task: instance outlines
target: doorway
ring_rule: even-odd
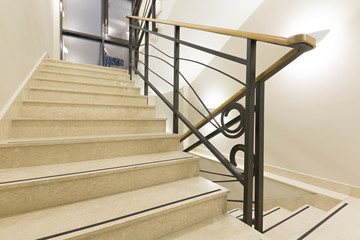
[[[126,15],[131,14],[132,6],[132,0],[60,0],[60,26],[61,30],[60,41],[60,55],[62,60],[81,63],[120,68],[128,68],[129,41],[128,22]]]

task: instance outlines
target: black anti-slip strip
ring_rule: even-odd
[[[186,198],[172,202],[160,205],[150,208],[136,212],[126,215],[111,219],[100,222],[93,224],[85,226],[67,231],[48,236],[42,238],[36,239],[39,240],[44,240],[53,238],[61,236],[79,231],[87,229],[94,227],[112,222],[126,218],[137,215],[154,210],[161,208],[178,203],[192,199],[206,195],[216,192],[221,191],[221,189],[218,189],[204,193],[196,195]]]
[[[229,199],[226,201],[231,202],[238,202],[242,203],[245,201],[241,200],[235,200]],[[254,201],[251,203],[256,203]]]
[[[77,172],[62,174],[46,176],[41,177],[24,179],[11,181],[3,182],[0,183],[0,185],[3,184],[15,183],[28,181],[35,180],[45,179],[59,177],[72,175],[88,173],[97,172],[101,171],[119,169],[129,167],[144,165],[154,164],[159,163],[169,162],[179,160],[189,159],[194,158],[191,156],[189,157],[175,158],[171,159],[156,161],[143,163],[133,164],[115,167],[111,167],[107,168],[97,169],[85,171]]]
[[[240,182],[237,180],[221,180],[217,181],[213,181],[211,182],[218,183],[225,183],[228,182],[226,183],[233,182]]]
[[[265,214],[262,216],[264,217],[273,213],[279,210],[281,208],[277,208],[273,210],[272,211]],[[243,214],[240,215],[235,217],[238,218],[239,218],[243,216]],[[253,211],[256,209],[251,210]]]
[[[267,216],[281,209],[279,208],[281,207],[277,208],[263,215],[263,217]]]
[[[265,233],[271,230],[285,222],[297,215],[309,208],[309,206],[306,206],[306,207],[293,214],[286,218],[274,225],[263,231],[263,233]]]
[[[234,176],[226,174],[219,173],[210,171],[200,170],[199,171],[201,172],[210,174],[222,176],[236,178]]]
[[[238,218],[239,220],[243,220],[239,218],[243,216],[243,214],[240,215],[235,217]],[[255,209],[252,209],[252,211],[255,211]]]
[[[228,214],[230,214],[239,210],[240,209],[235,209],[233,210],[228,212]]]
[[[329,215],[316,225],[307,232],[297,239],[297,240],[301,240],[305,238],[313,232],[323,224],[336,214],[340,211],[345,207],[349,204],[348,203],[344,203],[344,204],[334,211],[334,212]]]

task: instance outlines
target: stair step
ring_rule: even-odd
[[[129,76],[124,76],[126,75],[116,77],[104,76],[99,76],[93,75],[93,73],[82,74],[70,73],[69,72],[64,70],[64,72],[45,70],[40,70],[38,74],[38,78],[48,78],[52,79],[68,81],[72,81],[80,83],[105,84],[116,86],[134,86],[134,82],[129,80]],[[106,73],[100,73],[104,75]]]
[[[229,215],[223,214],[197,224],[159,239],[157,240],[194,240],[201,239],[218,240],[222,239],[231,240],[237,240],[241,239],[252,240],[265,240],[269,239],[242,222],[237,220]]]
[[[0,234],[3,240],[12,239],[61,239],[68,238],[77,239],[81,238],[102,239],[124,239],[128,240],[139,239],[156,239],[218,215],[225,212],[227,190],[211,182],[200,177],[192,178],[132,191],[95,199],[47,209],[6,218],[0,219]]]
[[[40,71],[49,72],[54,72],[62,74],[71,75],[88,76],[106,79],[118,79],[129,80],[129,76],[127,72],[121,71],[116,72],[99,70],[95,68],[96,69],[87,68],[89,69],[76,68],[69,66],[60,66],[48,64],[41,64],[39,68]]]
[[[104,93],[129,94],[127,95],[140,95],[140,88],[135,87],[131,86],[122,86],[121,84],[117,84],[120,86],[116,86],[116,82],[112,84],[102,83],[103,84],[87,83],[82,83],[71,80],[61,80],[54,78],[42,78],[38,77],[40,78],[36,78],[35,87],[46,88],[52,88],[69,90],[86,91],[94,91]]]
[[[129,84],[133,85],[133,83],[128,75],[123,74],[99,73],[98,73],[83,71],[83,73],[77,73],[77,70],[72,71],[68,69],[64,69],[63,71],[43,70],[39,69],[41,70],[38,70],[38,75],[39,77],[48,78],[54,78],[60,80],[71,80],[83,83],[99,83],[97,84],[105,83],[109,83],[114,84],[118,81],[123,83],[124,84]]]
[[[127,74],[129,70],[115,68],[111,68],[97,65],[78,63],[61,60],[48,59],[44,59],[42,63],[42,65],[47,66],[55,66],[65,68],[70,68],[75,69],[92,71],[105,72],[110,72],[118,74],[120,73],[123,74]]]
[[[0,198],[0,218],[27,212],[61,205],[110,195],[141,188],[170,182],[192,177],[197,176],[198,172],[198,164],[199,158],[186,153],[177,151],[178,152],[171,152],[96,160],[52,165],[30,167],[10,169],[3,169],[0,174],[0,195],[6,195],[6,198]]]
[[[315,225],[318,221],[324,217],[325,212],[319,209],[310,206],[306,206],[299,209],[299,210],[295,211],[289,216],[267,228],[264,228],[264,235],[272,239],[297,239],[303,234],[310,228]]]
[[[111,93],[105,93],[93,91],[79,91],[63,89],[53,88],[44,88],[32,87],[29,92],[29,96],[30,100],[39,101],[52,101],[75,102],[96,103],[100,102],[104,104],[129,104],[134,105],[143,106],[147,105],[147,96],[132,95],[128,95]]]
[[[23,117],[31,117],[35,118],[37,117],[41,118],[58,117],[67,118],[65,117],[82,118],[86,117],[89,118],[113,118],[117,117],[119,118],[123,117],[132,118],[155,118],[155,106],[142,106],[128,105],[112,104],[86,103],[46,101],[23,101]]]
[[[133,134],[146,133],[158,133],[166,131],[166,119],[149,118],[133,119],[128,118],[118,119],[56,119],[52,118],[48,119],[29,119],[23,118],[21,119],[13,119],[11,129],[11,139],[24,138],[36,138],[53,137],[76,136],[102,135],[121,134],[128,134],[135,133]]]
[[[10,168],[23,167],[72,162],[127,156],[166,152],[179,150],[179,135],[159,133],[159,134],[152,133],[150,134],[139,134],[117,135],[95,136],[56,138],[34,139],[14,139],[0,144],[0,168]]]

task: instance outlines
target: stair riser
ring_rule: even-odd
[[[43,118],[60,117],[65,118],[69,117],[78,118],[112,118],[110,119],[126,117],[131,118],[151,118],[155,117],[155,108],[151,107],[145,107],[123,106],[109,106],[89,105],[67,104],[58,104],[36,103],[23,103],[23,117],[38,117]]]
[[[104,67],[95,65],[91,65],[75,63],[63,61],[44,60],[44,61],[41,66],[53,66],[57,67],[68,68],[84,70],[92,71],[105,72],[110,72],[116,74],[127,74],[129,70],[114,68]]]
[[[114,95],[110,95],[94,94],[87,93],[65,92],[57,91],[35,90],[31,90],[29,96],[30,94],[30,100],[47,101],[77,102],[82,103],[92,103],[115,104],[129,104],[139,106],[147,106],[147,98],[143,97],[138,97]]]
[[[90,75],[88,76],[84,76],[72,75],[56,73],[46,72],[40,72],[38,77],[45,78],[54,79],[58,80],[71,81],[79,83],[100,84],[110,85],[119,86],[134,86],[134,82],[133,81],[129,81],[129,78],[124,77],[121,79],[113,79],[99,78],[95,76]],[[125,81],[117,81],[119,80],[127,80]]]
[[[74,74],[87,76],[94,77],[98,77],[106,79],[108,79],[129,80],[129,76],[127,73],[123,72],[113,73],[114,72],[96,71],[90,70],[90,71],[86,69],[78,69],[67,67],[66,68],[62,67],[52,66],[46,65],[42,65],[39,70],[42,71],[55,71],[59,73],[59,74],[63,73],[68,74]]]
[[[5,197],[0,197],[0,218],[22,213],[75,202],[82,201],[141,188],[183,179],[196,176],[198,169],[198,160],[192,160],[190,161],[180,161],[176,163],[170,163],[140,166],[129,168],[89,174],[56,178],[23,184],[15,184],[10,188],[5,188],[0,191],[0,196],[7,196]]]
[[[12,121],[11,136],[14,139],[42,137],[51,137],[74,136],[108,135],[116,134],[147,133],[156,133],[165,132],[166,126],[166,120],[144,120],[140,121],[134,120],[108,121],[95,121],[89,120],[67,121],[63,120],[63,121],[58,120],[54,121],[50,120],[34,120],[28,121],[22,120]]]
[[[118,225],[117,223],[107,224],[109,227],[101,229],[95,229],[91,232],[92,228],[87,230],[88,233],[80,234],[82,233],[75,233],[66,235],[66,239],[77,240],[83,239],[92,240],[102,239],[103,240],[153,240],[177,231],[195,224],[207,219],[217,216],[225,212],[226,208],[226,196],[218,196],[220,197],[208,199],[186,206],[182,206],[147,217],[142,220],[137,220],[135,215],[133,218],[134,220],[121,224],[120,220]]]
[[[49,80],[37,79],[35,85],[37,87],[52,88],[56,88],[70,90],[88,91],[92,91],[108,93],[124,94],[135,95],[140,95],[140,89],[135,88],[117,87],[108,86],[96,85],[92,85],[80,84],[68,82],[62,82]]]
[[[92,142],[81,142],[74,141],[70,143],[64,144],[51,143],[45,144],[13,146],[11,147],[0,147],[0,168],[9,168],[33,166],[71,162],[110,158],[125,156],[174,151],[179,150],[179,139],[172,137],[163,137],[161,138],[151,138],[137,139],[104,141]]]

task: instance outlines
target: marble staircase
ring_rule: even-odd
[[[264,233],[259,233],[241,221],[242,213],[241,209],[228,210],[227,196],[230,191],[225,187],[199,176],[199,162],[201,157],[180,151],[179,135],[166,133],[166,119],[156,118],[154,106],[148,106],[146,97],[140,95],[140,89],[135,87],[124,70],[44,59],[23,91],[18,113],[11,118],[7,138],[0,141],[0,240],[53,239],[149,240],[158,239],[164,240],[239,239],[256,240],[277,239],[299,239],[320,222],[335,213],[333,218],[319,227],[319,231],[312,232],[306,239],[337,239],[330,236],[340,236],[329,223],[342,224],[339,215],[360,210],[359,199],[345,197],[329,211],[307,204],[295,210],[280,205],[264,212]],[[353,230],[358,222],[348,220],[346,227],[351,230],[349,239],[356,239],[358,232]],[[339,208],[346,209],[337,214]]]
[[[199,157],[180,151],[179,136],[165,132],[165,119],[155,118],[155,106],[148,106],[146,97],[140,95],[140,89],[136,88],[125,71],[94,66],[44,59],[23,92],[18,114],[12,118],[8,138],[0,141],[0,239],[157,239],[204,221],[226,215],[226,202],[228,190],[199,176]],[[240,221],[235,225],[242,226]]]

